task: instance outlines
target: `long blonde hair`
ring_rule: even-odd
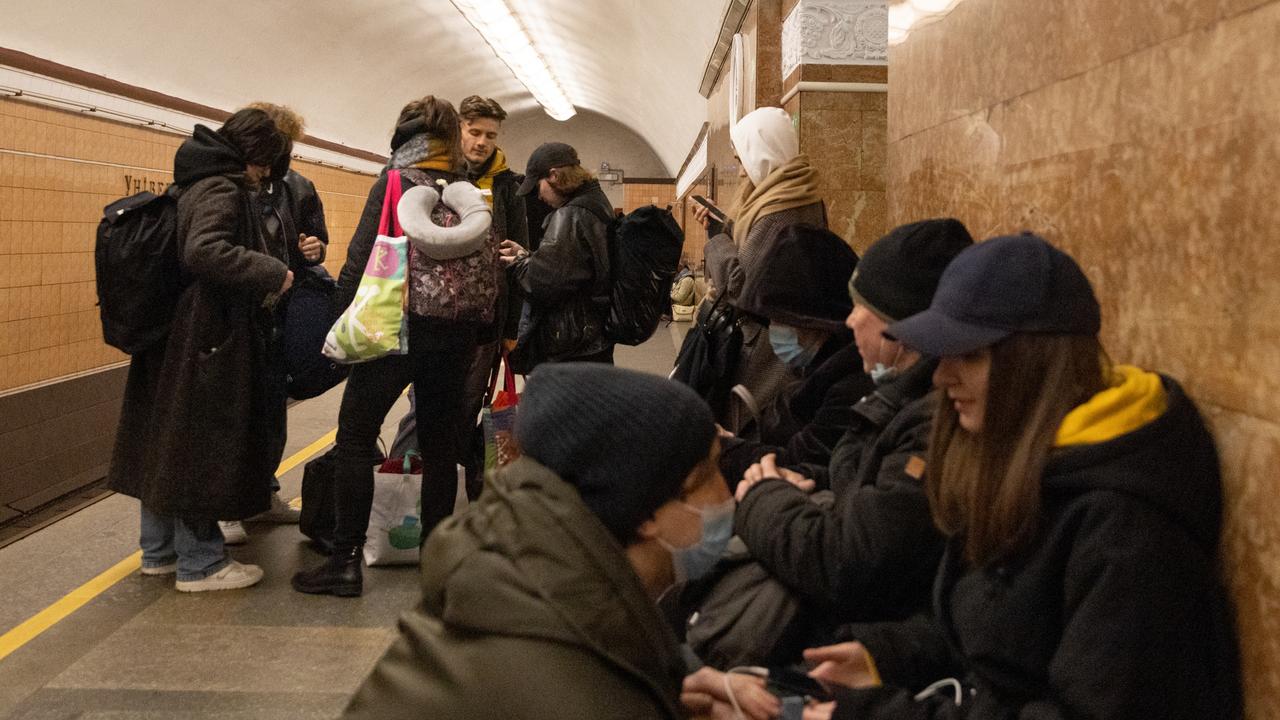
[[[1103,389],[1110,365],[1096,336],[1015,334],[991,347],[991,358],[983,427],[975,434],[962,429],[952,403],[942,394],[935,414],[930,441],[926,491],[935,523],[946,536],[963,535],[966,560],[977,567],[1008,557],[1035,536],[1040,520],[1042,474],[1052,451],[1057,430],[1067,414]]]

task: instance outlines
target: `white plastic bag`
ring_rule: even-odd
[[[412,453],[403,458],[390,458],[375,472],[373,502],[363,552],[366,565],[418,564],[422,528],[420,516],[420,501],[422,477],[420,463],[417,472],[413,472]]]

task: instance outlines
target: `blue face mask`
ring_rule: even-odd
[[[681,548],[672,546],[661,538],[657,538],[660,545],[671,552],[676,583],[681,583],[701,578],[709,572],[722,557],[733,535],[733,518],[735,507],[735,500],[731,497],[720,504],[701,508],[681,503],[683,508],[700,516],[702,523],[700,540],[692,546]]]
[[[794,327],[775,323],[769,326],[768,337],[774,352],[788,367],[798,370],[808,366],[816,355],[818,348],[805,347],[800,341]]]

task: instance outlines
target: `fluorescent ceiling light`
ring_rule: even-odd
[[[552,118],[562,122],[576,115],[576,109],[544,60],[537,51],[527,33],[503,0],[451,0],[455,6],[480,33],[491,48]]]

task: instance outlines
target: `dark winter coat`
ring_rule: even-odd
[[[280,455],[285,420],[283,398],[268,381],[266,344],[274,324],[264,302],[284,284],[287,265],[267,254],[258,206],[244,181],[245,164],[234,147],[210,129],[198,125],[193,136],[180,147],[175,158],[175,183],[179,186],[178,229],[184,275],[190,283],[179,299],[166,343],[132,359],[120,426],[108,479],[111,489],[140,499],[149,510],[167,516],[189,519],[242,519],[269,508],[270,482]]]
[[[516,193],[524,177],[507,168],[493,177],[492,192],[492,212],[494,233],[497,241],[511,240],[529,250],[529,232],[524,198]],[[494,315],[495,321],[481,330],[478,340],[478,344],[487,344],[503,338],[516,339],[524,298],[518,287],[513,286],[503,271],[499,270],[498,297]],[[474,182],[484,174],[497,156],[496,151],[486,163],[469,172],[467,177]]]
[[[751,281],[752,272],[759,257],[791,225],[802,223],[826,229],[825,206],[820,202],[759,217],[749,230],[743,248],[738,248],[729,233],[722,233],[709,240],[704,250],[706,276],[718,293],[736,305],[746,283]],[[744,312],[739,315],[743,333],[743,345],[738,366],[731,385],[743,385],[750,393],[756,405],[762,407],[771,403],[778,394],[797,378],[783,362],[777,358],[768,339],[767,321]],[[718,422],[734,433],[743,428],[742,421],[724,408],[713,408]]]
[[[521,330],[514,360],[526,373],[543,361],[565,361],[602,352],[613,345],[604,335],[604,323],[608,312],[610,273],[608,243],[608,231],[613,215],[611,204],[597,181],[590,181],[577,191],[566,204],[548,216],[539,248],[512,264],[508,271],[509,277],[525,294],[529,310],[529,322]]]
[[[831,622],[902,619],[929,607],[930,590],[944,542],[933,524],[922,484],[927,444],[936,400],[930,392],[934,362],[922,361],[896,380],[880,387],[853,406],[855,421],[834,449],[828,481],[834,494],[834,504],[820,504],[786,481],[769,479],[752,487],[738,507],[734,526],[754,557],[777,579],[797,593],[811,609],[827,614]]]
[[[829,464],[834,448],[858,416],[854,410],[854,405],[876,387],[862,368],[862,360],[855,343],[849,342],[831,355],[801,382],[779,394],[773,403],[762,410],[762,420],[758,428],[759,439],[721,438],[720,464],[722,472],[731,485],[736,485],[746,470],[766,454],[775,453],[781,466],[808,464],[824,467]]]
[[[1107,442],[1058,450],[1044,470],[1041,526],[1035,540],[1009,560],[984,567],[966,567],[959,537],[949,545],[937,579],[933,602],[937,620],[849,628],[848,636],[859,638],[871,651],[887,687],[843,694],[839,699],[836,718],[1030,720],[1078,718],[1189,720],[1232,720],[1241,717],[1240,680],[1231,609],[1218,575],[1222,501],[1217,455],[1211,438],[1193,404],[1173,379],[1163,378],[1169,409],[1152,423]],[[907,690],[949,676],[960,678],[973,693],[960,708],[941,698],[916,704]]]
[[[297,276],[305,269],[323,263],[328,242],[328,235],[321,201],[312,181],[289,169],[283,179],[272,179],[265,183],[259,192],[258,199],[263,211],[264,224],[270,253],[277,258],[286,258],[290,268]],[[303,255],[298,245],[300,233],[317,237],[325,247],[317,260],[309,261]]]
[[[542,466],[525,457],[491,475],[477,504],[439,525],[423,546],[423,598],[415,609],[401,617],[399,637],[356,694],[343,717],[349,720],[439,720],[483,718],[587,720],[671,719],[682,717],[677,704],[685,668],[675,641],[616,540],[582,502],[575,489]]]
[[[730,228],[708,240],[704,249],[704,259],[707,277],[712,278],[718,292],[732,301],[736,301],[763,251],[771,245],[784,230],[795,224],[806,224],[826,229],[827,225],[825,205],[819,202],[805,206],[781,211],[758,217],[748,232],[742,248],[736,246]]]

